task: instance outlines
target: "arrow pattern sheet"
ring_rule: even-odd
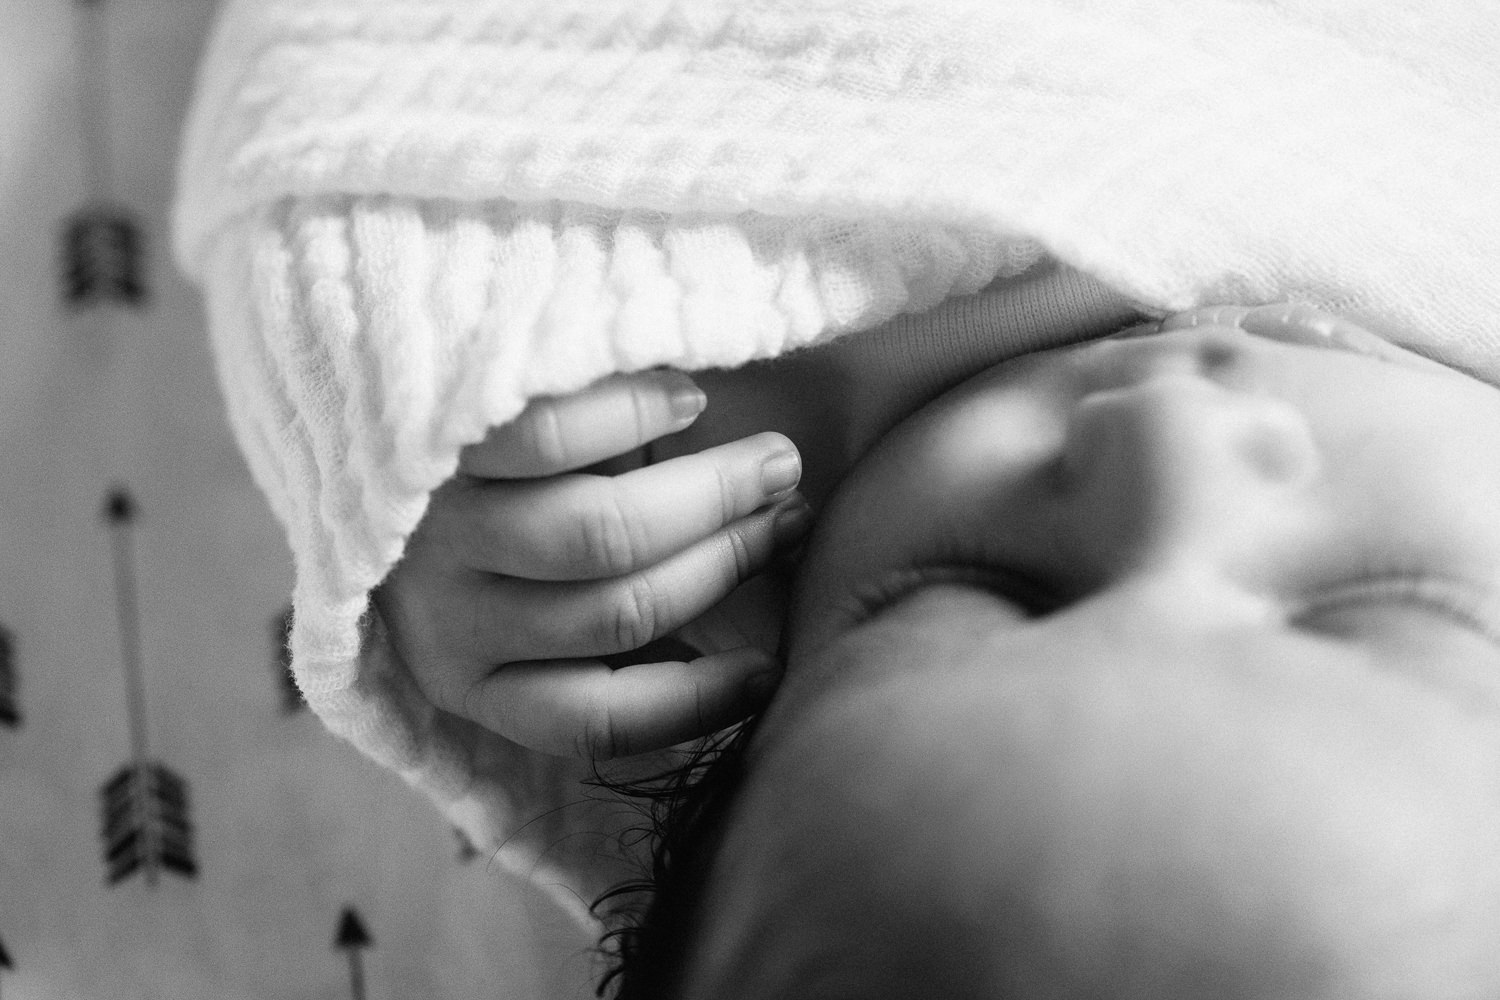
[[[378,922],[380,951],[363,951],[371,999],[499,996],[575,1000],[590,997],[588,960],[571,958],[591,942],[536,931],[537,894],[519,877],[455,861],[453,834],[426,804],[334,742],[307,712],[285,713],[269,625],[289,598],[293,578],[288,553],[232,442],[205,342],[203,305],[165,257],[168,207],[181,122],[202,40],[218,5],[211,0],[63,0],[5,5],[0,32],[0,340],[6,347],[0,377],[0,619],[11,638],[0,726],[0,937],[15,969],[0,959],[0,996],[119,1000],[165,997],[349,997],[347,962],[328,947],[343,900],[359,899],[361,915]],[[187,781],[180,838],[162,837],[158,886],[149,890],[140,866],[111,885],[102,863],[103,785],[130,763],[108,535],[98,507],[110,482],[128,482],[141,506],[134,534],[151,755]],[[199,878],[178,877],[195,862]]]

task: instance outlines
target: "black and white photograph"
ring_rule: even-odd
[[[0,0],[0,1000],[1497,1000],[1500,996],[1500,3],[1470,0]]]

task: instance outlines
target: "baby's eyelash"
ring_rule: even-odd
[[[1061,603],[1051,591],[1030,577],[990,567],[966,564],[927,564],[905,567],[892,571],[858,588],[852,596],[857,608],[855,615],[857,621],[867,620],[923,586],[944,583],[958,583],[985,590],[1010,603],[1029,619],[1054,609]]]
[[[1470,582],[1445,575],[1410,568],[1374,570],[1368,572],[1354,577],[1351,581],[1304,600],[1296,610],[1297,617],[1368,602],[1391,599],[1436,610],[1500,646],[1500,604],[1493,595]]]

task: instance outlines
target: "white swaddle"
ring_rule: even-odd
[[[430,706],[384,643],[368,595],[396,562],[433,489],[455,471],[458,451],[539,394],[572,391],[607,373],[659,365],[732,365],[880,323],[1056,257],[1153,311],[1297,298],[1346,314],[1442,360],[1500,384],[1500,11],[1471,1],[1031,0],[1027,2],[752,0],[229,0],[205,57],[183,151],[175,241],[179,261],[204,287],[224,390],[239,442],[286,529],[296,560],[294,668],[309,704],[333,730],[430,793],[479,844],[528,871],[578,813],[516,829],[573,793],[583,766],[530,754]]]

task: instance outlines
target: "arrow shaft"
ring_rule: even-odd
[[[352,946],[349,950],[351,992],[352,1000],[365,1000],[365,992],[364,979],[360,949]]]
[[[80,111],[87,188],[92,199],[96,201],[108,200],[111,194],[112,179],[110,173],[107,134],[108,102],[107,73],[107,49],[104,28],[105,13],[103,3],[81,3],[79,39]]]
[[[111,528],[113,546],[116,599],[126,691],[128,721],[133,761],[142,766],[148,758],[148,745],[144,677],[139,629],[139,615],[133,547],[129,524],[115,523]]]
[[[130,524],[116,521],[111,527],[116,595],[125,683],[126,706],[135,785],[132,791],[132,806],[136,828],[141,839],[140,848],[144,878],[148,886],[156,886],[160,866],[158,832],[150,810],[147,765],[149,755],[144,674],[142,662],[134,551]]]

